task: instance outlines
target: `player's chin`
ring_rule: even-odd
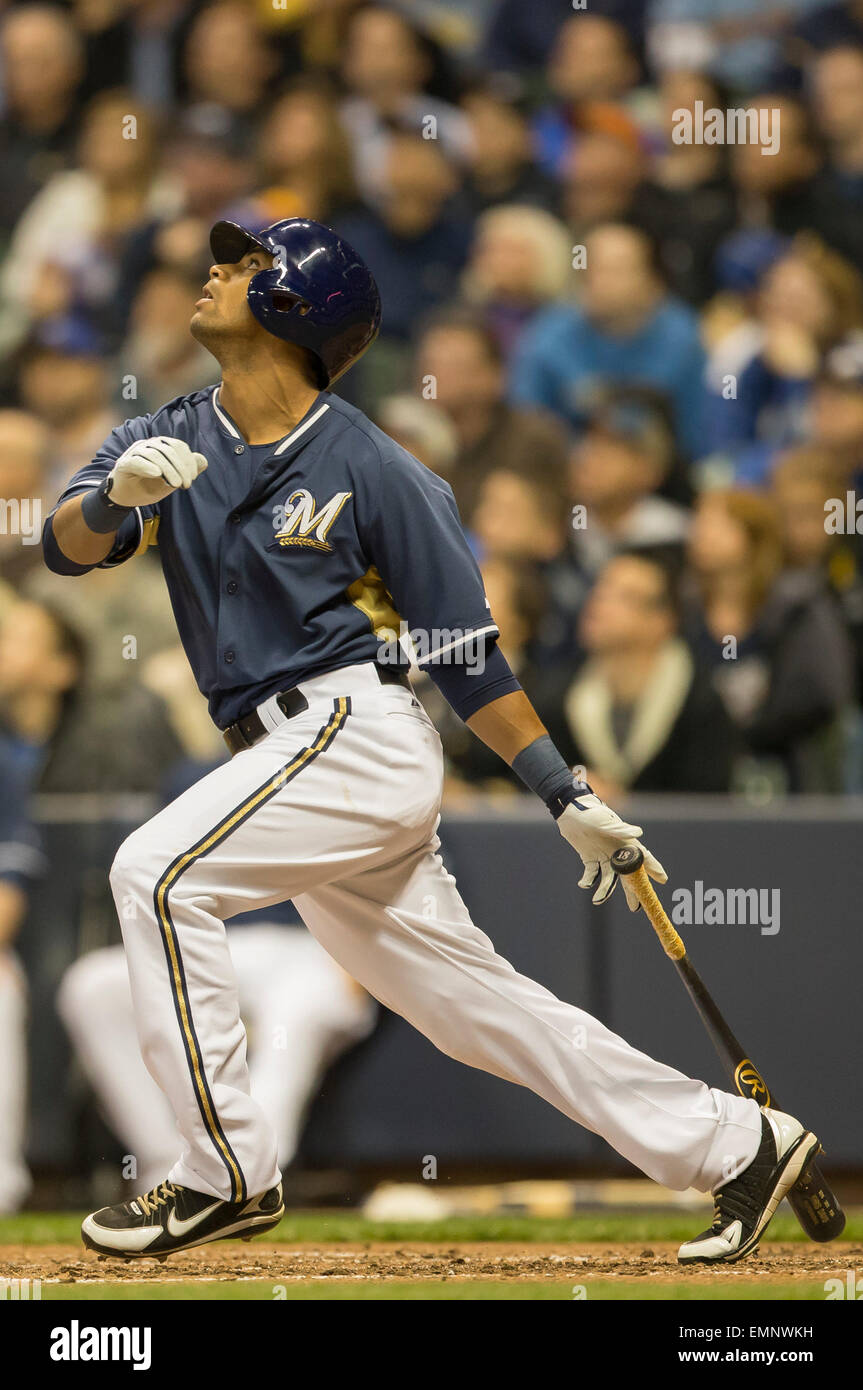
[[[191,318],[189,326],[191,334],[199,341],[205,343],[209,339],[218,335],[220,328],[217,316],[211,308],[196,309]]]

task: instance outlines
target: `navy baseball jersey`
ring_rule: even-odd
[[[215,723],[223,729],[274,693],[323,672],[380,658],[382,641],[392,654],[401,624],[423,635],[418,654],[421,665],[445,661],[466,643],[494,642],[498,631],[490,615],[479,570],[467,544],[450,487],[342,399],[323,391],[296,428],[277,444],[250,447],[220,404],[217,386],[169,402],[153,414],[129,420],[113,431],[93,461],[75,474],[57,504],[100,484],[123,452],[137,440],[160,435],[179,438],[208,459],[208,467],[187,491],[177,490],[157,504],[135,509],[123,522],[103,566],[117,565],[153,543],[157,544],[182,643]]]

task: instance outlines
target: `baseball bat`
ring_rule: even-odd
[[[687,955],[685,945],[671,922],[654,890],[643,864],[643,851],[637,847],[623,847],[611,855],[611,865],[618,874],[631,875],[635,892],[667,955],[672,959],[729,1076],[739,1094],[755,1100],[758,1104],[781,1108],[761,1074],[731,1030]],[[825,1242],[838,1238],[845,1226],[845,1214],[814,1158],[803,1171],[795,1187],[786,1196],[803,1230],[813,1241]]]

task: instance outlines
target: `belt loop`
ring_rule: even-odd
[[[256,712],[266,732],[273,732],[283,723],[285,714],[281,701],[281,692],[270,697],[256,708]]]

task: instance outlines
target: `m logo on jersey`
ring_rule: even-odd
[[[282,547],[299,546],[330,552],[333,548],[327,539],[329,531],[348,499],[352,496],[352,492],[338,492],[319,509],[312,494],[303,488],[291,494],[284,504],[274,507],[274,524],[276,528],[276,541]]]

